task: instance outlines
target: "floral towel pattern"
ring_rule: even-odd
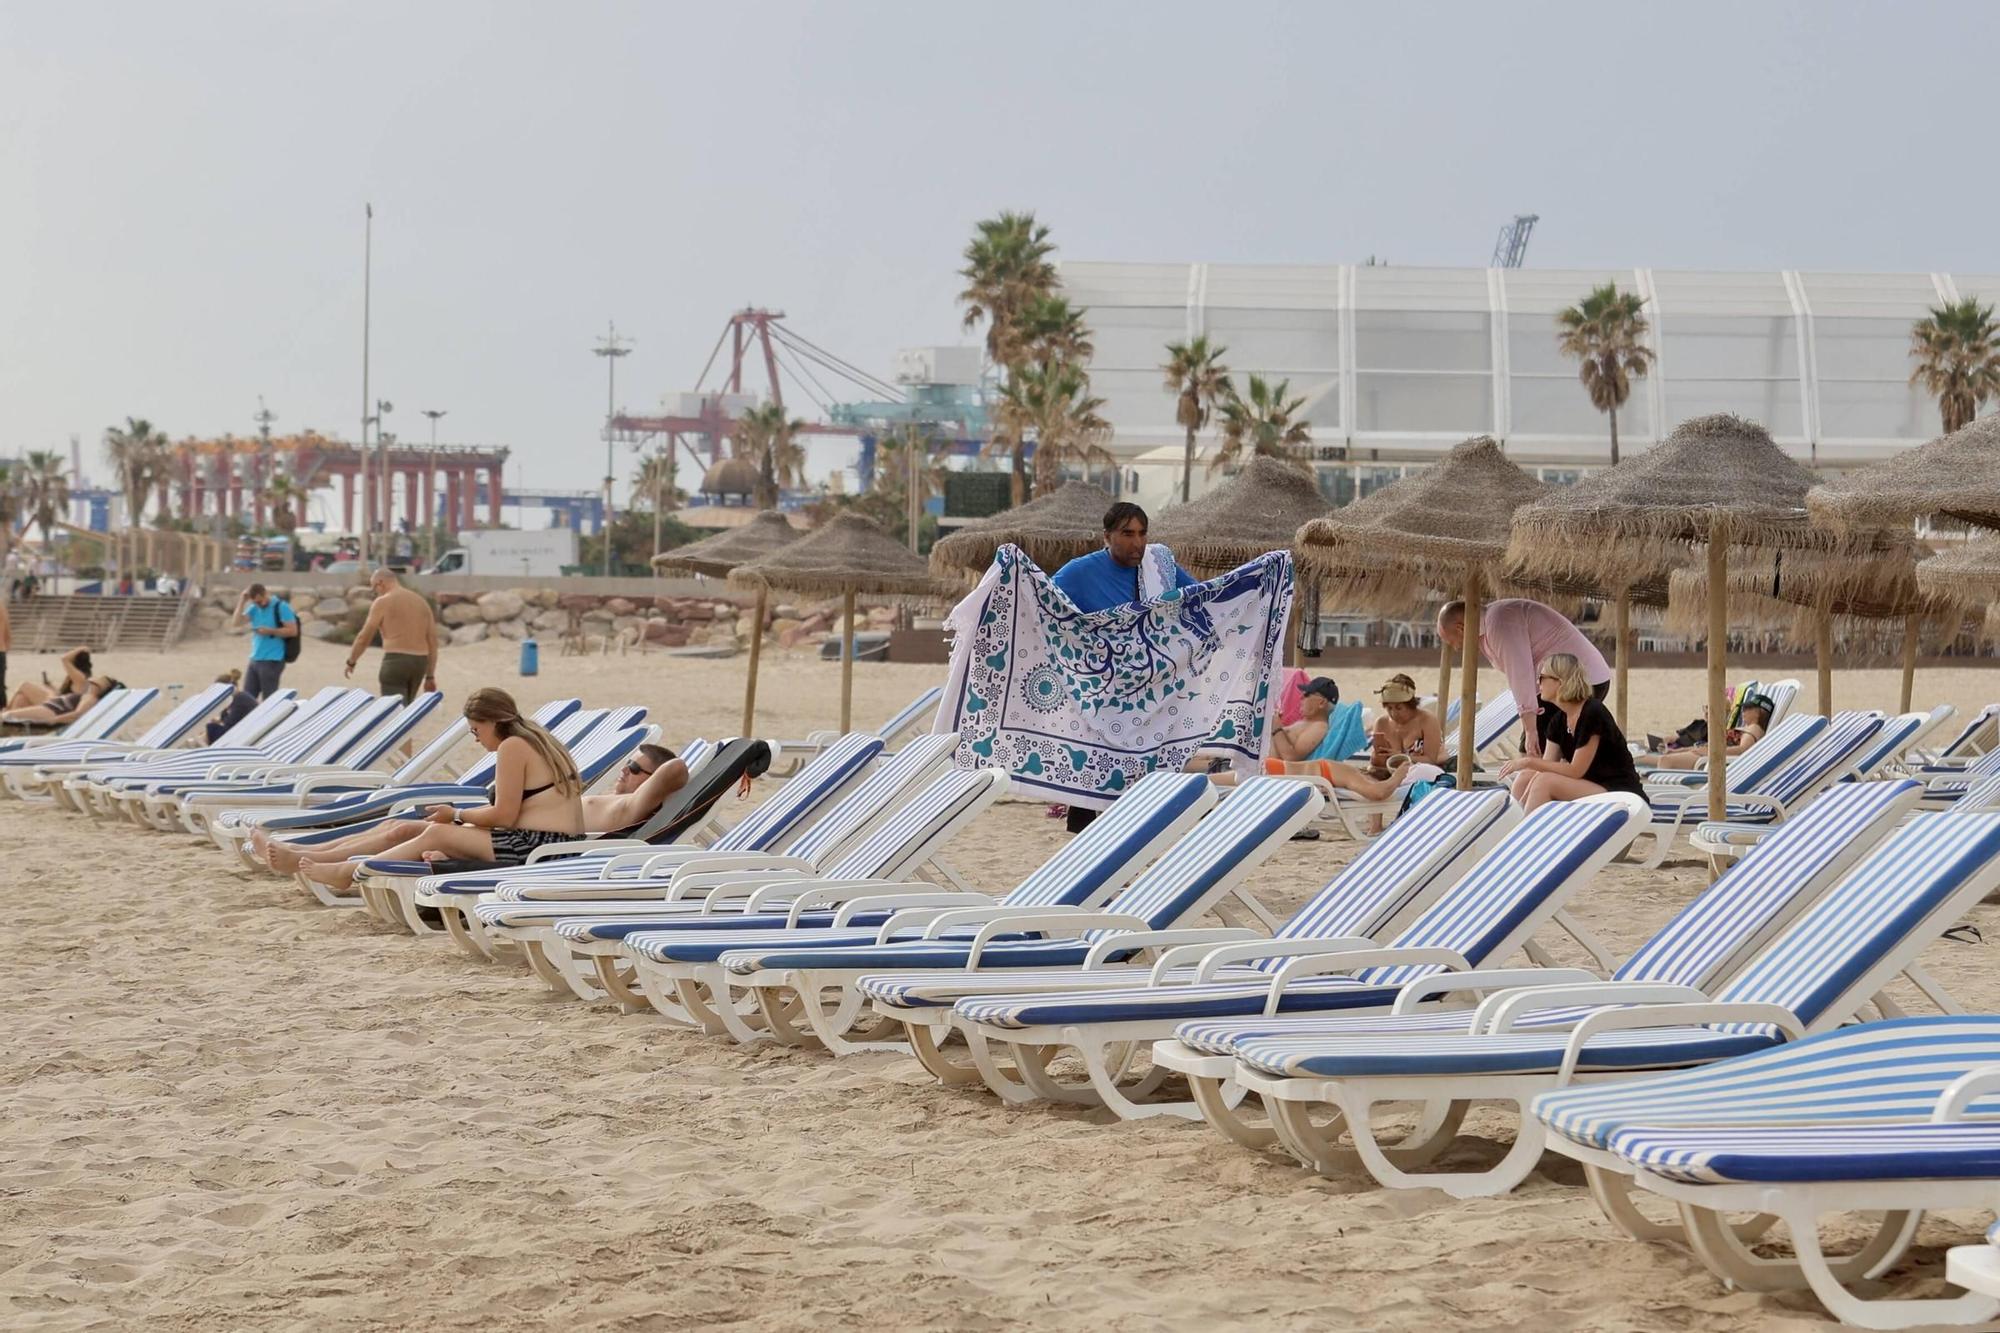
[[[960,767],[1000,766],[1020,785],[1073,805],[1101,810],[1139,778],[1156,769],[1179,770],[1197,749],[1226,752],[1254,762],[1263,752],[1276,717],[1275,684],[1293,592],[1292,560],[1286,552],[1270,553],[1213,580],[1106,611],[1083,614],[1022,551],[1003,545],[977,588],[953,610],[945,626],[953,642],[950,677],[935,725],[961,735],[955,758]]]

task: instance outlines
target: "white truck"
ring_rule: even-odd
[[[537,531],[490,530],[470,531],[460,534],[461,544],[441,553],[431,573],[488,576],[560,577],[563,566],[577,564],[577,540],[574,528],[553,528]]]

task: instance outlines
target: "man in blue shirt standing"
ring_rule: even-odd
[[[259,583],[251,585],[240,599],[232,618],[232,625],[249,624],[252,638],[250,658],[242,685],[244,692],[261,701],[279,688],[286,661],[286,640],[297,637],[299,630],[298,618],[287,602],[273,598],[265,586]]]
[[[1071,560],[1053,575],[1052,582],[1084,613],[1101,611],[1162,595],[1169,587],[1185,588],[1198,582],[1179,567],[1163,549],[1148,556],[1149,519],[1144,510],[1133,502],[1119,501],[1108,509],[1103,517],[1104,547]],[[1078,807],[1050,807],[1051,817],[1061,810],[1071,834],[1082,830],[1099,812]]]

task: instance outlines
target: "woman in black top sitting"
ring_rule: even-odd
[[[1542,704],[1537,724],[1543,746],[1541,758],[1518,758],[1503,764],[1499,771],[1528,812],[1551,801],[1575,800],[1612,791],[1645,794],[1626,741],[1608,708],[1594,697],[1592,687],[1576,656],[1561,653],[1551,655],[1541,663],[1538,691]]]

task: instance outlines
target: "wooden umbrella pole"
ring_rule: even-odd
[[[1463,668],[1461,672],[1457,781],[1461,790],[1471,789],[1475,762],[1475,718],[1478,711],[1477,678],[1479,651],[1481,588],[1481,572],[1476,567],[1468,573],[1464,598],[1463,645]]]
[[[760,584],[758,588],[752,623],[742,729],[741,735],[746,738],[754,737],[754,719],[762,641],[769,594],[768,586]]]
[[[844,593],[843,604],[844,629],[842,638],[841,693],[840,729],[843,735],[849,731],[851,720],[852,684],[855,644],[855,591],[851,587]]]
[[[1450,644],[1440,637],[1439,644],[1439,660],[1437,694],[1437,708],[1440,720],[1449,709],[1452,672],[1452,661],[1453,651]]]
[[[1921,627],[1921,617],[1913,614],[1907,618],[1902,648],[1902,667],[1899,712],[1908,713],[1912,707],[1914,677]]]
[[[1614,635],[1615,715],[1621,731],[1628,730],[1628,680],[1630,657],[1629,632],[1630,599],[1629,592],[1621,591],[1616,600],[1614,608]]]
[[[1815,631],[1815,641],[1818,709],[1821,715],[1829,718],[1833,717],[1832,678],[1832,624],[1830,611],[1822,609],[1816,614]]]
[[[1726,679],[1726,659],[1728,624],[1727,577],[1727,519],[1718,513],[1712,520],[1707,551],[1708,607],[1708,719],[1709,757],[1707,790],[1710,821],[1723,821],[1726,811],[1726,734],[1728,721]]]

